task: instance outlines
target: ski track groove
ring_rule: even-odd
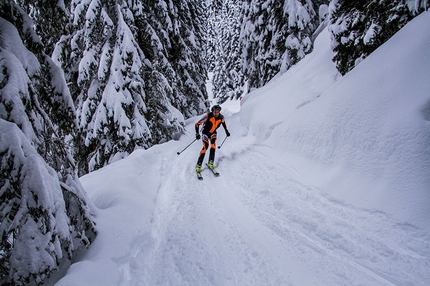
[[[428,269],[430,260],[429,245],[429,236],[416,230],[417,235],[413,237],[402,229],[403,225],[395,222],[383,213],[359,209],[332,199],[325,195],[322,191],[282,175],[286,173],[283,166],[262,165],[261,162],[267,162],[267,156],[256,152],[247,164],[251,168],[245,168],[243,172],[253,172],[253,177],[246,173],[245,178],[256,178],[241,188],[242,201],[256,214],[253,215],[272,227],[281,237],[290,232],[296,232],[312,244],[315,251],[320,251],[350,264],[351,266],[368,270],[376,275],[375,279],[382,283],[425,285],[430,279]],[[265,185],[280,185],[273,192],[263,189]],[[412,265],[406,270],[402,267],[406,264]],[[244,185],[239,181],[236,186]],[[268,169],[271,175],[267,177]]]
[[[170,154],[160,154],[162,180],[158,187],[152,219],[152,231],[137,237],[132,245],[128,265],[122,264],[123,276],[120,285],[288,285],[302,282],[343,285],[426,285],[430,280],[430,256],[429,235],[410,225],[394,221],[382,212],[360,209],[331,198],[322,191],[306,183],[301,175],[289,165],[271,164],[268,156],[264,154],[264,146],[249,146],[237,154],[253,152],[252,156],[246,156],[246,167],[240,166],[233,160],[236,153],[219,157],[215,165],[221,176],[215,177],[206,166],[202,171],[203,181],[198,180],[194,171],[195,158],[191,155],[180,160],[170,160]],[[307,273],[296,273],[298,269],[308,269]],[[288,270],[286,265],[302,265]],[[251,179],[243,182],[242,177]]]

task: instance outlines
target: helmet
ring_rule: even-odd
[[[215,110],[221,111],[221,106],[219,105],[214,105],[211,109],[212,112]]]

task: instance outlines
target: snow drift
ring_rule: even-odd
[[[321,187],[331,195],[360,207],[376,209],[389,213],[400,219],[430,228],[430,222],[427,218],[430,208],[430,124],[429,120],[430,100],[430,82],[428,78],[430,71],[430,37],[428,31],[418,29],[430,25],[430,14],[426,13],[413,21],[348,74],[326,89],[324,85],[330,84],[337,77],[329,63],[328,34],[323,34],[315,44],[326,47],[324,55],[317,54],[320,48],[287,74],[251,95],[243,106],[239,116],[253,135],[263,137],[255,140],[274,147],[287,157],[283,160],[293,161],[296,168],[315,184]],[[314,68],[305,68],[310,65]]]

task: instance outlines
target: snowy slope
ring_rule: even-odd
[[[56,285],[430,285],[430,200],[429,196],[430,146],[430,87],[428,77],[430,73],[430,32],[420,28],[430,26],[430,12],[418,17],[345,77],[341,78],[333,66],[328,31],[319,34],[314,52],[286,73],[243,98],[240,109],[224,107],[231,136],[217,153],[216,163],[222,176],[215,178],[207,170],[203,171],[204,180],[198,182],[193,171],[201,144],[196,142],[179,156],[175,154],[193,140],[195,118],[188,121],[188,133],[178,140],[135,152],[127,158],[81,178],[96,207],[99,236],[81,261],[71,266],[67,274]],[[219,144],[224,138],[224,130],[219,132]]]

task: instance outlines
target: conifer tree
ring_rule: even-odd
[[[319,18],[316,12],[321,4],[325,3],[328,1],[294,0],[247,0],[244,5],[244,23],[242,27],[241,37],[244,47],[244,71],[245,75],[249,80],[249,87],[260,87],[266,83],[271,79],[280,71],[284,72],[292,65],[296,63],[312,50],[312,36],[319,24]]]
[[[68,21],[69,13],[67,10],[68,5],[70,4],[70,0],[15,0],[20,6],[33,21],[34,25],[34,30],[43,44],[44,54],[51,55],[54,48],[55,44],[65,32],[65,28]]]
[[[212,10],[217,9],[212,16],[212,21],[214,30],[213,38],[211,39],[213,47],[214,57],[212,64],[212,70],[214,74],[213,81],[213,93],[219,104],[229,99],[238,99],[243,92],[244,82],[244,77],[242,71],[242,63],[241,54],[242,52],[241,43],[239,39],[242,22],[242,1],[232,0],[226,0],[216,3],[218,6],[213,7]]]
[[[221,13],[224,1],[225,0],[207,0],[207,21],[205,27],[208,27],[204,31],[206,47],[205,53],[206,65],[209,72],[213,72],[214,70],[216,58],[217,49],[219,48],[218,44],[217,39],[218,32],[220,28],[219,26],[221,22]]]
[[[336,64],[337,68],[341,74],[346,74],[360,62],[386,41],[411,20],[413,16],[405,0],[381,0],[353,1],[335,0],[330,3],[330,11],[331,23],[329,29],[332,34],[332,44],[335,55],[333,59]]]
[[[127,155],[137,148],[147,148],[155,144],[176,138],[183,132],[184,118],[201,113],[205,106],[206,95],[204,86],[206,74],[202,57],[203,45],[199,30],[202,19],[202,7],[199,1],[153,1],[89,0],[80,2],[72,2],[71,13],[73,17],[69,29],[70,33],[62,37],[55,50],[53,57],[66,71],[67,81],[73,85],[72,96],[75,100],[79,119],[80,135],[76,141],[77,153],[81,174],[100,168]]]
[[[89,245],[96,233],[93,219],[86,195],[76,175],[76,167],[69,151],[66,139],[76,129],[75,110],[62,72],[44,52],[45,48],[35,31],[33,22],[23,9],[11,0],[0,3],[0,135],[0,188],[0,231],[2,238],[0,244],[0,281],[4,284],[41,284],[45,278],[75,257],[81,249]]]

